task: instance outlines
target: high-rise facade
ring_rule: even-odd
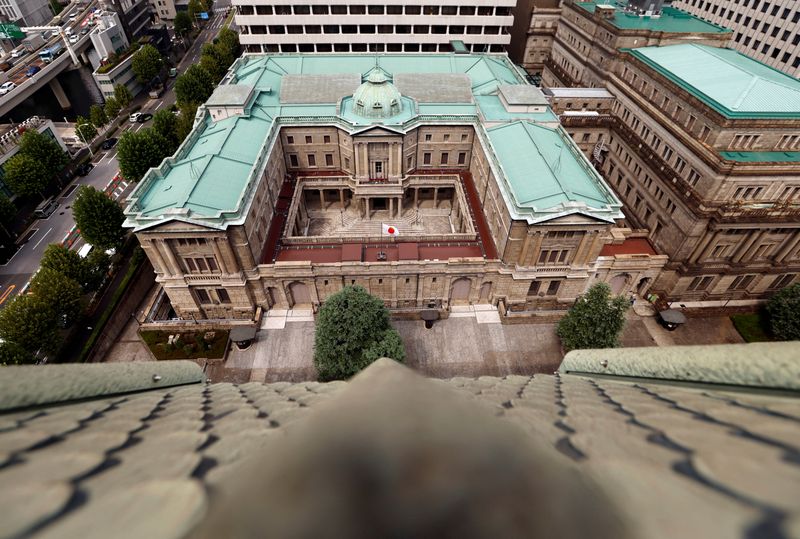
[[[463,2],[456,0],[441,0],[435,3],[416,1],[393,2],[385,0],[353,4],[347,0],[288,2],[280,5],[251,0],[235,0],[231,3],[236,9],[235,21],[240,29],[240,42],[249,52],[435,52],[450,51],[450,41],[462,41],[470,52],[503,52],[510,41],[510,31],[513,21],[512,11],[516,0]]]
[[[31,26],[44,25],[52,19],[53,15],[52,11],[47,0],[0,0],[0,14],[6,21],[20,24],[22,26]]]
[[[800,77],[800,1],[796,0],[675,0],[672,5],[707,20],[731,29],[734,33],[731,46],[740,52],[796,78]]]

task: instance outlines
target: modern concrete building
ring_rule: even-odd
[[[250,0],[235,0],[231,3],[236,9],[235,21],[240,29],[240,40],[245,49],[252,52],[434,52],[451,50],[450,41],[461,40],[470,52],[502,52],[510,42],[510,28],[513,22],[512,10],[516,0],[501,0],[466,3],[454,0],[424,5],[412,2],[375,2],[368,5],[351,3],[345,0],[334,0],[330,2],[290,3],[278,5]]]
[[[114,95],[114,86],[118,84],[125,84],[134,96],[142,90],[131,68],[133,54],[129,54],[130,44],[123,27],[118,13],[110,11],[105,13],[98,19],[95,30],[90,35],[93,44],[102,61],[92,74],[94,79],[104,98]],[[116,57],[111,55],[122,55],[122,59],[109,63],[109,59]]]
[[[504,55],[449,54],[367,55],[244,55],[198,113],[195,128],[176,154],[148,173],[129,197],[126,225],[135,230],[178,319],[249,320],[266,310],[316,306],[347,284],[361,284],[397,312],[413,316],[430,307],[446,314],[453,305],[482,304],[507,316],[533,316],[566,308],[595,281],[608,280],[620,292],[646,292],[666,261],[646,241],[615,225],[622,217],[620,203],[558,123],[545,98]]]
[[[50,7],[48,0],[0,0],[0,15],[5,21],[19,24],[21,26],[34,26],[43,25],[49,22],[53,17],[53,13]]]
[[[734,33],[732,48],[796,78],[800,77],[800,3],[796,0],[674,0],[672,5],[714,23],[731,29]]]
[[[128,48],[130,43],[121,24],[119,16],[116,12],[108,11],[96,19],[95,29],[90,35],[93,47],[101,59],[107,58],[114,54],[118,54]]]

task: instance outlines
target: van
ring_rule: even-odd
[[[34,212],[34,216],[38,219],[46,219],[57,209],[59,205],[57,201],[52,197],[50,197],[39,204],[36,208]]]

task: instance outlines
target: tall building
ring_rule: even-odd
[[[176,14],[176,2],[173,0],[150,0],[151,10],[160,21],[170,21],[174,19]]]
[[[103,4],[118,14],[120,19],[121,25],[129,41],[132,42],[146,34],[152,17],[148,0],[104,0]]]
[[[0,0],[0,15],[5,21],[19,24],[21,26],[37,26],[47,24],[53,17],[53,13],[50,7],[48,0]]]
[[[356,55],[244,55],[198,113],[195,128],[175,155],[149,171],[128,199],[126,226],[134,229],[178,318],[251,320],[267,309],[318,305],[347,284],[361,284],[395,310],[412,314],[431,307],[446,312],[454,305],[483,304],[510,316],[538,316],[540,311],[565,309],[595,281],[612,281],[618,292],[647,291],[666,261],[648,242],[615,225],[622,216],[619,202],[559,124],[542,94],[505,55],[448,54]]]
[[[520,36],[515,32],[512,36],[512,50],[517,57],[511,56],[515,61],[523,66],[532,75],[534,84],[540,84],[545,62],[550,55],[561,14],[561,0],[528,0],[533,2],[529,12],[527,23],[524,27],[524,34]]]
[[[249,52],[425,52],[450,51],[450,41],[462,41],[469,52],[502,52],[510,42],[510,28],[513,22],[512,10],[516,0],[468,3],[452,0],[424,6],[417,3],[380,1],[367,5],[338,0],[322,4],[295,4],[290,2],[280,5],[249,0],[235,0],[231,3],[236,9],[235,23],[240,27],[240,42]]]
[[[673,0],[673,6],[733,30],[734,34],[731,46],[740,52],[797,78],[800,77],[800,1],[791,0]]]

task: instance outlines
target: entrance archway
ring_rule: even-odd
[[[306,306],[311,304],[310,292],[306,284],[298,281],[296,281],[289,284],[288,288],[291,301],[291,307]]]
[[[637,286],[637,294],[643,298],[649,287],[653,279],[647,277],[640,279],[640,280]]]
[[[489,303],[489,299],[491,294],[492,284],[491,282],[486,282],[481,285],[479,296],[479,303]]]
[[[609,281],[609,285],[611,289],[611,293],[616,295],[622,293],[631,278],[630,274],[624,273],[615,276]]]
[[[450,291],[450,304],[465,304],[469,303],[469,297],[471,286],[471,279],[462,277],[453,281]]]

